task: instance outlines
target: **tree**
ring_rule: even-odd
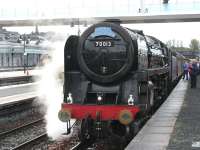
[[[186,49],[190,49],[186,47],[183,47],[183,41],[179,40],[172,39],[174,40],[170,40],[166,41],[166,45],[169,47],[173,49],[181,50],[181,49],[185,50]]]
[[[198,51],[200,47],[200,44],[198,40],[196,39],[192,39],[189,46],[191,47],[189,48],[193,51]]]
[[[180,47],[183,47],[183,41],[180,41]]]
[[[175,44],[176,42],[174,38],[172,41],[172,47],[176,47]]]
[[[172,47],[172,41],[170,40],[169,39],[166,43],[166,44],[168,47]]]

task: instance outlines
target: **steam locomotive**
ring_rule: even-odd
[[[170,50],[167,46],[155,37],[144,35],[142,31],[122,27],[118,22],[106,21],[91,26],[80,36],[70,36],[66,42],[64,50],[64,79],[64,101],[58,116],[60,120],[67,123],[68,133],[71,129],[70,120],[72,118],[81,121],[80,133],[79,137],[82,141],[92,139],[110,138],[114,137],[122,139],[129,140],[137,133],[141,123],[150,114],[152,109],[162,102],[169,92],[172,86],[182,74],[182,65],[184,60],[183,56]]]

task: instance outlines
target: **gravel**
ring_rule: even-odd
[[[27,106],[24,108],[14,108],[17,110],[12,112],[13,113],[8,112],[8,114],[4,114],[4,115],[0,117],[0,133],[3,132],[8,131],[12,129],[22,125],[22,124],[26,124],[32,122],[34,120],[38,120],[38,118],[42,118],[44,115],[44,113],[45,107],[35,103],[31,103],[31,104]],[[15,106],[18,107],[23,107],[23,105],[19,105],[21,106]],[[1,109],[0,111],[1,113]]]
[[[8,150],[17,146],[21,144],[38,136],[46,132],[45,127],[45,122],[38,122],[38,123],[31,125],[28,126],[20,129],[11,133],[9,133],[9,134],[5,136],[0,139],[0,149],[4,150]]]

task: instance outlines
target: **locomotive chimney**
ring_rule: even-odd
[[[114,23],[120,25],[121,24],[121,20],[119,19],[107,19],[103,22],[107,22]]]

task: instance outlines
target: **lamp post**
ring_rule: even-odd
[[[27,54],[26,53],[26,44],[25,46],[26,42],[25,44],[26,40],[25,33],[23,37],[24,45],[24,51],[23,56],[24,60],[23,58],[24,62],[23,60],[24,65],[23,63],[24,67],[24,75],[26,72],[26,66],[25,59]]]
[[[14,48],[12,48],[11,53],[11,57],[12,69],[12,71],[14,67],[14,63],[13,60],[14,62],[13,58],[14,52]]]
[[[80,28],[80,22],[78,17],[78,36],[80,36],[80,31],[81,33]]]

